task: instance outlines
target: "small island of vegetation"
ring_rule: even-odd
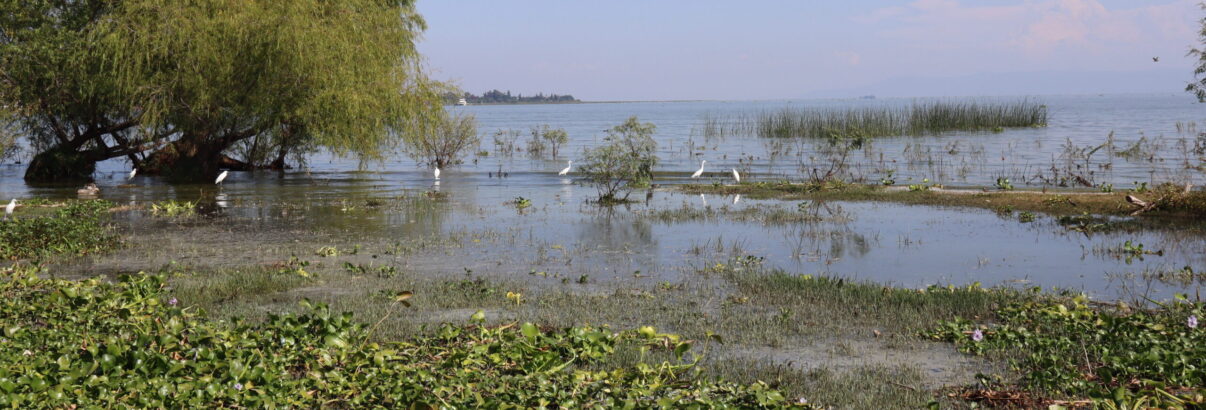
[[[555,94],[546,95],[542,93],[534,95],[525,96],[521,94],[512,95],[510,91],[502,91],[495,89],[483,93],[481,96],[468,92],[458,95],[455,93],[445,93],[444,98],[445,102],[449,104],[456,104],[462,99],[468,104],[537,104],[560,103],[573,103],[581,101],[568,94],[563,95]]]

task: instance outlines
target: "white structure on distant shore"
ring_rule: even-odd
[[[457,101],[457,105],[460,106],[467,106],[468,104],[468,103],[465,98],[461,98]]]

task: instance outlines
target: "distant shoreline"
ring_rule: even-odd
[[[472,103],[467,106],[496,106],[519,105],[561,105],[584,104],[610,104],[633,103],[670,103],[693,102],[724,101],[725,100],[715,100],[697,99],[695,100],[624,100],[602,101],[572,101],[550,102],[521,102],[499,103]],[[445,104],[448,106],[461,106],[457,104]]]

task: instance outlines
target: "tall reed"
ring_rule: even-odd
[[[890,106],[835,108],[787,108],[776,111],[764,111],[753,116],[739,115],[723,120],[710,116],[706,117],[703,130],[706,135],[751,134],[771,138],[788,138],[792,137],[821,138],[837,134],[876,137],[931,134],[952,131],[996,130],[1018,127],[1038,127],[1047,125],[1047,106],[1027,99],[1021,101],[994,103],[943,101],[915,102],[907,106]]]

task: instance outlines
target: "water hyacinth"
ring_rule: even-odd
[[[178,304],[178,300],[174,297],[168,301],[168,303],[169,305],[174,306]]]
[[[984,335],[982,331],[983,330],[977,329],[972,333],[972,340],[975,342],[979,342],[983,340],[984,336]]]
[[[243,384],[239,383],[235,383],[233,386],[234,389],[239,391],[243,390]]]
[[[1192,329],[1196,329],[1198,326],[1198,319],[1196,315],[1192,315],[1188,317],[1187,322],[1187,326]]]

